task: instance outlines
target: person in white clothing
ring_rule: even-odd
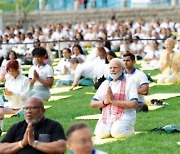
[[[6,67],[7,63],[11,60],[17,60],[17,55],[15,51],[10,51],[8,54],[6,59],[4,59],[1,65],[0,76],[0,81],[4,81],[5,79],[6,76],[7,78],[7,74]],[[18,61],[19,63],[19,68],[20,66],[20,61]],[[20,71],[20,68],[19,69]]]
[[[55,69],[55,74],[56,72],[59,76],[60,74],[60,81],[59,79],[56,83],[56,86],[69,85],[71,85],[73,83],[74,75],[71,70],[70,67],[70,62],[69,62],[71,58],[71,50],[68,48],[64,48],[62,52],[63,58],[61,59],[60,60],[56,68]]]
[[[124,73],[127,79],[128,78],[132,78],[135,82],[137,87],[138,95],[138,104],[139,104],[137,108],[136,107],[136,111],[143,111],[147,112],[148,110],[148,108],[145,101],[144,96],[145,95],[147,95],[149,91],[149,82],[147,77],[145,73],[139,70],[134,67],[136,60],[135,62],[135,58],[134,54],[130,53],[127,53],[123,55],[123,59],[125,67]]]
[[[98,121],[98,122],[95,129],[95,136],[98,138],[106,138],[110,136],[114,137],[115,138],[119,138],[131,136],[134,132],[134,126],[136,119],[136,111],[135,109],[138,105],[138,98],[137,89],[135,84],[130,78],[126,78],[123,73],[123,69],[121,61],[119,58],[115,58],[110,61],[109,66],[110,75],[109,79],[104,81],[98,89],[91,102],[91,107],[94,108],[102,108],[102,114]]]
[[[80,64],[77,58],[72,58],[70,61],[70,67],[73,71],[74,69],[74,82],[73,82],[71,87],[70,90],[71,90],[77,86],[78,85],[80,85],[93,86],[94,84],[93,80],[95,75],[94,66],[95,65],[91,62],[86,62],[82,64]]]
[[[77,45],[74,45],[72,49],[72,54],[74,54],[70,57],[74,58],[77,58],[81,64],[82,63],[86,60],[86,58],[80,45],[76,44]]]
[[[3,91],[4,96],[5,98],[8,102],[5,103],[4,114],[14,114],[18,112],[25,104],[27,99],[28,99],[29,95],[30,83],[27,77],[23,75],[21,75],[19,69],[19,65],[18,61],[14,60],[12,60],[8,62],[6,69],[7,71],[10,75],[8,79],[6,80],[5,84],[5,88]]]
[[[51,66],[45,63],[44,64],[44,59],[46,55],[46,49],[45,49],[42,47],[36,47],[32,52],[34,58],[36,62],[36,65],[35,65],[30,68],[28,78],[30,79],[30,83],[33,88],[30,93],[30,96],[33,97],[39,97],[43,99],[44,100],[48,100],[50,97],[50,92],[49,88],[51,88],[53,84],[54,79],[53,76],[53,70]]]
[[[82,123],[75,123],[70,126],[67,132],[67,144],[70,150],[71,150],[70,153],[73,154],[107,154],[106,152],[98,150],[93,148],[93,144],[91,136],[91,133],[87,125],[88,124]]]

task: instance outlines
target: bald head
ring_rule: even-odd
[[[32,97],[30,98],[29,98],[24,108],[25,112],[25,118],[27,123],[30,123],[35,124],[41,121],[44,117],[44,107],[42,99],[37,97]]]
[[[37,97],[30,97],[27,101],[27,105],[26,103],[27,106],[31,105],[32,106],[36,106],[44,108],[43,101],[41,98]]]

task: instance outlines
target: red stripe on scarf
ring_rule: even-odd
[[[102,119],[103,123],[107,124],[106,123],[107,121],[107,117],[112,116],[113,116],[113,122],[117,120],[120,120],[123,114],[124,110],[122,107],[116,106],[112,104],[108,104],[107,106],[103,107],[102,114]],[[126,96],[125,98],[125,90],[126,82],[126,78],[123,78],[125,79],[121,81],[120,91],[119,92],[121,93],[117,93],[113,94],[115,100],[125,100]]]

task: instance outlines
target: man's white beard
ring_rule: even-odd
[[[118,79],[122,74],[122,72],[118,72],[120,73],[110,73],[110,77],[114,80]]]
[[[41,121],[42,118],[37,118],[35,119],[31,120],[33,121],[28,121],[26,118],[26,122],[29,124],[30,122],[33,126],[34,125]]]

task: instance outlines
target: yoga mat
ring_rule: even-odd
[[[76,117],[75,119],[78,120],[98,120],[101,115],[102,114],[96,114],[92,115],[89,115]]]
[[[94,136],[93,135],[92,140],[95,146],[96,145],[100,145],[113,142],[120,140],[124,140],[128,138],[129,137],[126,138],[118,138],[120,139],[109,137],[110,138],[100,139],[98,138]],[[131,137],[138,134],[139,134],[143,132],[135,132],[135,134],[131,136],[130,137]]]
[[[27,69],[31,67],[33,65],[21,65],[22,70],[23,69]]]
[[[71,97],[71,95],[67,95],[69,96],[51,96],[49,100],[47,101],[54,101],[67,98]]]
[[[24,75],[28,74],[29,72],[29,70],[25,71],[22,71],[21,74]]]
[[[164,107],[164,105],[157,106],[151,105],[152,106],[148,106],[148,110],[151,111],[157,110],[158,109]]]
[[[2,132],[1,136],[5,135],[7,132]]]
[[[144,61],[143,60],[140,60],[136,61],[136,64],[140,64]]]
[[[85,94],[92,95],[96,94],[93,92],[85,92]]]
[[[52,66],[57,66],[58,64],[58,62],[54,62],[53,61]]]
[[[50,93],[52,94],[56,94],[64,92],[68,92],[71,90],[68,90],[72,87],[71,86],[68,86],[64,87],[54,87],[50,89]],[[78,86],[72,89],[75,90],[81,89],[84,87],[80,86]]]
[[[16,114],[6,114],[5,113],[4,118],[10,118]]]
[[[158,74],[154,76],[152,76],[150,77],[154,80],[157,80],[162,74]]]
[[[59,80],[60,78],[60,76],[58,75],[54,75],[54,80]]]
[[[180,96],[180,93],[155,93],[157,94],[153,94],[151,95],[145,96],[145,100],[150,100],[155,99],[162,100],[171,98]]]
[[[143,67],[139,69],[143,71],[146,70],[156,70],[157,68],[146,67]]]
[[[49,105],[45,105],[44,108],[47,109],[51,108],[53,106]]]
[[[60,59],[59,58],[55,58],[54,61],[55,62],[59,62]]]
[[[173,85],[175,83],[157,83],[153,82],[149,84],[149,87],[160,86],[158,85],[162,86],[161,85],[165,86],[169,85]]]

